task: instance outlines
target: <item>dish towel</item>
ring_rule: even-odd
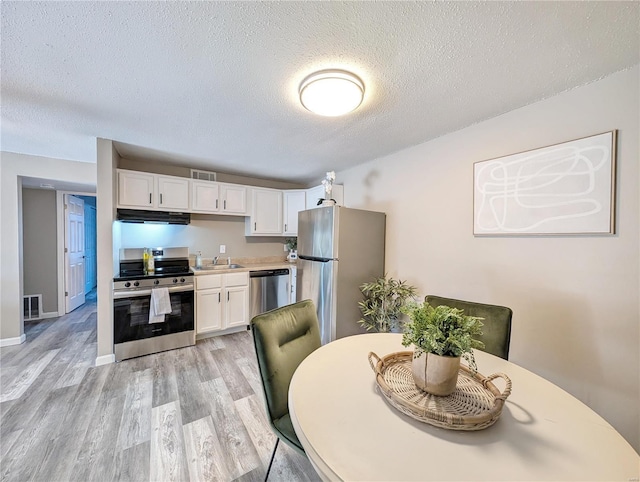
[[[171,303],[168,288],[154,288],[151,292],[151,299],[149,311],[149,323],[160,323],[165,321],[165,314],[171,313]]]

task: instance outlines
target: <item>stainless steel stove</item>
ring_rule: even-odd
[[[114,344],[116,361],[195,344],[194,313],[194,279],[189,267],[188,247],[152,249],[156,272],[152,274],[144,274],[143,248],[124,249],[120,251],[120,272],[113,282],[114,316]],[[164,315],[164,322],[150,323],[149,317],[152,289],[167,288],[171,305],[171,312]]]

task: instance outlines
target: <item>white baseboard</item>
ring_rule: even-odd
[[[4,347],[8,346],[17,345],[24,343],[26,340],[26,336],[27,335],[23,334],[19,337],[15,337],[11,338],[0,339],[0,347]]]
[[[208,332],[202,333],[196,335],[196,340],[200,340],[212,337],[229,334],[235,333],[243,331],[248,331],[247,329],[249,325],[243,325],[237,327],[227,328],[227,329]]]
[[[113,363],[115,363],[115,354],[108,354],[110,355],[105,355],[97,357],[95,363],[95,367],[108,364]]]
[[[58,312],[44,312],[42,313],[41,314],[40,319],[45,319],[58,317],[60,316]]]

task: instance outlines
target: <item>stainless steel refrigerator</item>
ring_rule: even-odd
[[[316,304],[322,343],[325,344],[336,339],[364,332],[357,321],[362,317],[357,303],[364,298],[359,288],[362,283],[372,281],[384,275],[385,229],[386,217],[384,213],[360,210],[335,205],[321,207],[299,212],[298,224],[297,301],[310,299]]]

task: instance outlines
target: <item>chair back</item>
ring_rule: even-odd
[[[255,347],[268,413],[272,428],[275,428],[273,422],[288,414],[288,391],[293,374],[299,365],[308,355],[321,346],[318,320],[315,306],[311,300],[305,300],[266,312],[254,317],[251,322]]]
[[[482,350],[507,360],[509,354],[512,314],[512,310],[508,307],[478,303],[460,300],[441,297],[432,295],[427,295],[424,300],[434,307],[445,305],[454,308],[463,310],[465,315],[484,318],[482,330],[483,334],[477,338],[483,342],[486,347]]]

